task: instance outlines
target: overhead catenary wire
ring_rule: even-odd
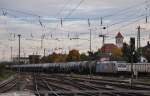
[[[84,1],[85,0],[80,0],[80,1],[68,14],[63,18],[67,18],[73,14],[76,10]]]
[[[145,1],[141,2],[136,4],[123,9],[120,9],[120,10],[109,15],[102,16],[104,17],[102,18],[106,18],[119,15],[120,14],[124,14],[124,11],[126,14],[126,11],[130,10],[137,7],[137,8],[142,5],[142,7],[145,3]],[[149,1],[148,3],[150,3]]]
[[[119,23],[118,22],[118,24],[119,24]],[[42,24],[41,23],[41,25],[42,25]]]
[[[14,12],[26,15],[37,17],[39,17],[39,15],[33,13],[25,12],[19,10],[6,8],[1,8],[1,10],[5,10]]]
[[[57,12],[55,16],[57,17],[62,14],[62,13],[72,0],[67,0],[67,2],[65,2],[65,3],[61,9],[60,9],[58,13]]]
[[[120,10],[114,13],[109,15],[101,16],[100,17],[104,18],[109,17],[116,16],[120,16],[117,14],[124,13],[121,15],[128,13],[126,11],[130,10],[130,9],[138,7],[137,8],[140,6],[144,6],[142,5],[146,2],[142,2],[137,4],[136,4],[128,7]],[[85,0],[80,0],[80,1],[76,6],[75,8],[74,8],[70,11],[69,12],[64,18],[61,19],[66,19],[64,20],[69,19],[73,19],[71,20],[77,19],[82,20],[80,19],[84,20],[82,19],[86,20],[89,18],[74,18],[68,17],[72,15],[75,10],[76,12],[76,10],[84,1]],[[10,11],[22,14],[36,17],[38,18],[40,16],[41,17],[43,17],[37,14],[26,12],[18,10],[6,8],[1,8],[1,10],[5,10],[5,12],[8,11]],[[64,11],[62,9],[65,9],[63,8],[60,10],[61,11],[56,14],[59,14]],[[99,19],[99,16],[94,18],[92,19]],[[67,6],[68,3],[64,5],[64,7]],[[60,19],[62,18],[55,18],[59,20]],[[67,1],[69,2],[71,0]],[[148,3],[150,3],[149,1]]]
[[[113,30],[110,30],[111,32],[116,31],[119,29],[124,28],[131,25],[132,24],[133,24],[139,21],[144,19],[145,17],[145,15],[143,15],[139,16],[139,17],[134,19],[133,21],[127,22],[125,22],[127,23],[120,26]]]
[[[121,22],[123,21],[119,22],[117,23],[119,24],[124,23],[126,22]],[[137,17],[133,18],[133,19],[137,19],[135,18]],[[113,26],[116,25],[115,23]],[[129,22],[131,22],[130,20]],[[71,16],[71,15],[70,14],[70,16]],[[65,19],[65,18],[64,17],[64,19]],[[58,30],[59,30],[59,29],[58,28]],[[62,28],[62,30],[63,30],[63,29]]]
[[[40,17],[37,15],[36,15],[36,16]],[[21,12],[24,13],[26,12]],[[65,19],[64,17],[63,19]],[[17,12],[18,12],[18,11],[17,10]],[[20,11],[19,10],[19,12],[20,12]],[[29,13],[28,12],[28,14],[29,14]],[[31,14],[30,13],[30,15],[31,15]],[[34,16],[35,16],[35,15],[34,14]],[[73,19],[73,18],[72,17],[72,19]]]

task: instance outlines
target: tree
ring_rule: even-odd
[[[44,63],[48,63],[48,56],[44,56],[41,58],[41,62]]]
[[[88,60],[88,56],[84,53],[83,52],[80,56],[80,60],[83,61],[87,61]]]
[[[58,54],[54,52],[54,53],[50,55],[47,57],[49,63],[50,62],[65,62],[66,60],[67,55],[65,54]]]
[[[134,50],[135,51],[131,50],[130,46],[126,43],[124,43],[123,46],[122,50],[123,54],[122,57],[123,55],[124,60],[130,63],[133,62],[135,63],[139,61],[139,56],[138,52]]]
[[[72,50],[70,50],[68,56],[67,57],[67,61],[79,61],[80,59],[80,54],[78,50],[74,49]]]
[[[112,51],[112,55],[117,58],[117,57],[121,57],[123,54],[121,49],[119,48],[113,48]]]
[[[143,48],[142,52],[144,57],[148,60],[149,63],[150,61],[150,48]]]
[[[122,54],[123,56],[123,53],[121,49],[122,48],[113,48],[112,51],[112,58],[115,60],[121,60]]]
[[[97,50],[96,52],[88,52],[89,56],[89,59],[87,60],[99,60],[102,54],[101,50]]]

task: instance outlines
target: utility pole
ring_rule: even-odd
[[[19,42],[19,51],[18,58],[18,62],[20,65],[20,39],[21,35],[19,34],[18,36],[19,40],[18,38]]]
[[[41,49],[42,49],[44,45],[43,46],[45,35],[44,33],[41,37]]]
[[[63,27],[63,21],[61,17],[61,27]]]
[[[20,66],[20,39],[21,35],[19,33],[18,35],[19,47],[19,48],[18,61],[18,62]],[[20,90],[20,68],[18,68],[18,90]]]
[[[100,21],[100,26],[104,25],[103,24],[103,18],[101,16]]]
[[[44,48],[44,58],[46,55],[45,54],[47,53],[45,53],[46,49],[47,48]]]
[[[102,44],[103,44],[104,46],[105,42],[106,35],[100,35],[98,36],[103,38]]]
[[[147,12],[147,7],[146,9],[146,13],[145,22],[148,23],[148,19]]]
[[[92,52],[92,39],[91,34],[92,36],[91,32],[91,28],[90,30],[90,52]]]
[[[10,47],[11,53],[11,61],[13,61],[12,53],[13,47],[12,46]]]
[[[146,14],[145,18],[145,22],[148,23],[148,17],[150,4],[149,5],[150,1],[149,0],[145,0],[145,6],[146,4],[145,9],[145,13],[146,11],[145,16]]]
[[[43,39],[41,39],[41,50],[43,47]]]
[[[91,30],[92,32],[91,28],[91,24],[89,18],[88,21],[88,26],[90,29],[89,28],[90,32],[90,52],[92,52],[92,35]]]
[[[142,26],[138,26],[137,29],[138,29],[137,34],[137,49],[139,49],[140,56],[142,54],[141,49],[141,29],[145,29],[140,27]]]
[[[137,37],[137,49],[140,48],[141,44],[140,41],[140,37],[141,33],[140,35],[141,27],[139,25],[138,27],[137,30],[138,28]]]
[[[90,29],[90,55],[92,51],[92,37],[91,34],[92,36],[91,30],[92,32],[91,28],[91,24],[89,18],[88,21],[88,26]],[[90,77],[90,79],[92,74],[91,69],[91,65],[89,65],[89,69]],[[91,55],[90,58],[90,63],[92,59],[91,60]]]

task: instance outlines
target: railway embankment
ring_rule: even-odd
[[[0,64],[0,82],[1,82],[8,79],[12,76],[15,75],[15,72],[7,68],[5,64]]]

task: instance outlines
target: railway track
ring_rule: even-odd
[[[15,87],[16,87],[17,83],[17,79],[15,78],[16,77],[12,78],[6,81],[1,83],[0,86],[0,93],[4,93],[9,91]]]
[[[52,95],[56,96],[60,96],[56,93],[55,92],[51,86],[50,86],[48,82],[41,78],[40,79],[38,74],[33,74],[33,80],[34,88],[34,92],[36,96],[42,96],[44,95],[39,92],[45,90],[43,91],[47,90],[45,91],[51,91],[52,93]]]
[[[142,93],[136,93],[138,90],[145,91],[145,90],[150,91],[150,86],[140,82],[141,83],[136,82],[135,84],[137,85],[132,86],[132,89],[130,86],[129,82],[126,81],[114,80],[101,79],[87,78],[71,76],[59,75],[53,75],[49,76],[43,76],[44,79],[50,82],[66,84],[74,87],[78,89],[78,90],[82,90],[86,91],[84,90],[101,91],[99,90],[104,91],[102,90],[119,91],[117,92],[109,92],[103,93],[104,95],[111,96],[150,96]],[[130,90],[132,90],[132,92],[128,92]],[[122,92],[122,91],[126,91],[126,92]]]
[[[40,93],[38,83],[37,79],[36,74],[33,74],[33,81],[35,93],[36,96],[41,96]]]
[[[37,78],[42,76],[34,75],[34,81],[35,89],[34,87],[35,91],[35,95],[40,96],[43,94],[40,94],[40,91],[44,91],[39,89],[41,89],[41,87],[45,88],[46,91],[50,91],[52,93],[49,93],[49,96],[75,96],[73,95],[77,93],[60,93],[58,94],[55,92],[60,91],[65,91],[63,92],[67,91],[71,92],[75,91],[79,91],[85,89],[83,90],[89,89],[91,90],[90,86],[88,89],[87,86],[83,85],[85,86],[79,84],[75,84],[75,82],[69,81],[63,81],[63,82],[51,79],[51,81],[45,78]],[[95,93],[78,93],[79,96],[90,96],[94,95],[95,96]]]
[[[57,74],[49,74],[32,73],[34,74],[28,73],[30,74],[26,74],[23,76],[25,81],[28,81],[27,86],[26,84],[25,88],[33,93],[37,96],[45,96],[45,94],[47,94],[46,96],[150,96],[150,85],[142,82],[135,82],[135,84],[131,89],[129,83],[129,82],[125,80],[116,80],[114,79],[110,80],[106,78],[102,78],[90,77],[90,78],[84,75],[75,75]],[[5,92],[8,91],[16,86],[16,79],[13,79],[0,85],[0,93],[1,91]],[[5,88],[6,90],[6,91],[4,90]],[[2,87],[2,91],[1,89]]]
[[[97,83],[95,82],[99,83],[103,83],[104,81],[104,85],[105,83],[114,85],[118,86],[123,85],[120,87],[124,87],[127,88],[125,89],[130,88],[130,80],[129,79],[127,80],[121,80],[104,78],[89,77],[85,76],[87,77],[83,76],[75,75],[76,76],[72,75],[68,75],[66,76],[55,74],[57,75],[53,76],[53,77],[57,76],[55,77],[65,78],[66,80],[66,78],[74,80],[82,81],[85,82],[83,81],[87,82],[86,81],[94,83],[94,82]],[[146,83],[138,81],[134,81],[133,83],[133,87],[132,85],[133,89],[139,90],[137,89],[142,90],[140,89],[146,90],[150,90],[150,83]]]

